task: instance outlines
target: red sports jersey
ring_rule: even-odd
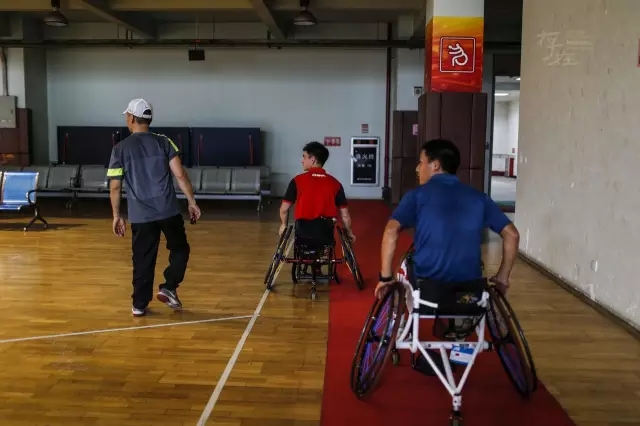
[[[323,217],[338,218],[339,214],[339,209],[347,206],[347,201],[342,184],[336,179],[321,168],[311,168],[306,172],[298,175],[292,179],[282,201],[291,204],[296,203],[294,213],[294,220],[304,219],[311,220]]]

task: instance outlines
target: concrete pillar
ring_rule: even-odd
[[[484,4],[484,0],[427,0],[426,20],[424,88],[425,92],[481,92],[483,80]]]

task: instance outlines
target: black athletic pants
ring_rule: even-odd
[[[132,235],[133,287],[132,299],[135,309],[145,309],[153,298],[155,269],[161,233],[166,237],[166,248],[170,251],[169,260],[169,265],[164,271],[165,283],[160,285],[160,289],[164,288],[174,291],[183,280],[189,259],[190,249],[186,236],[183,215],[179,214],[166,219],[152,222],[131,224]]]

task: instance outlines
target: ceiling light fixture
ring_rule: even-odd
[[[309,0],[300,0],[301,11],[294,17],[293,21],[294,25],[299,26],[313,26],[317,24],[317,20],[313,14],[308,11],[309,4]]]
[[[495,95],[496,96],[502,97],[503,96],[509,96],[509,93],[503,92],[496,92]]]
[[[68,27],[68,21],[66,17],[60,12],[60,0],[51,0],[51,6],[53,10],[45,16],[43,20],[45,25],[56,27]]]

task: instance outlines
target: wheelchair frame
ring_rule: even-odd
[[[523,398],[527,398],[537,389],[537,377],[534,364],[525,338],[517,320],[506,299],[490,284],[476,303],[483,312],[478,315],[461,314],[457,315],[438,315],[438,304],[421,298],[420,289],[414,289],[408,279],[408,258],[413,248],[403,257],[401,271],[396,276],[396,281],[381,300],[376,299],[363,329],[357,346],[351,373],[351,388],[358,398],[363,398],[373,391],[381,376],[382,369],[391,355],[394,365],[399,365],[399,349],[407,349],[413,354],[420,353],[452,397],[451,426],[460,426],[462,422],[462,391],[479,352],[496,350],[504,368],[513,385]],[[473,331],[469,326],[465,331],[465,339],[476,333],[478,340],[471,342],[461,340],[419,341],[420,319],[447,320],[469,320],[471,317],[474,321]],[[456,383],[447,352],[463,349],[468,359],[460,380]],[[509,343],[515,344],[519,359],[518,363],[522,374],[521,381],[516,377],[516,373],[509,368],[511,364],[502,350]],[[371,334],[375,323],[382,314],[388,302],[392,303],[384,334],[378,337]],[[380,344],[370,364],[370,372],[364,368],[366,352],[365,347],[368,342],[379,342]],[[442,358],[444,374],[428,353],[429,349],[438,352]],[[499,331],[500,316],[505,320],[507,331],[504,335]],[[420,314],[420,306],[432,308],[435,312],[431,314]],[[487,325],[492,342],[486,340],[485,333]],[[384,350],[386,345],[391,350]]]
[[[317,284],[319,280],[325,280],[329,283],[333,280],[340,284],[340,279],[337,273],[337,264],[346,263],[353,276],[357,286],[361,290],[364,286],[364,281],[360,270],[350,241],[344,229],[340,226],[336,226],[343,253],[343,258],[336,258],[336,240],[331,244],[324,245],[318,249],[309,249],[314,254],[298,252],[304,249],[304,245],[296,245],[295,235],[291,238],[294,233],[294,225],[288,225],[281,236],[271,263],[264,280],[267,289],[272,290],[283,264],[292,264],[291,278],[293,283],[297,284],[299,280],[309,280],[311,287],[310,296],[312,300],[316,299]],[[312,270],[310,274],[298,271],[305,266],[310,266]],[[328,274],[321,274],[322,265],[329,268]],[[292,247],[294,251],[294,257],[288,257]],[[325,254],[328,249],[327,259],[321,259]]]
[[[476,304],[487,310],[481,316],[475,328],[478,340],[474,342],[458,341],[454,342],[442,341],[419,341],[419,325],[420,319],[468,320],[469,316],[461,315],[423,315],[419,313],[420,306],[424,306],[438,310],[438,304],[420,298],[420,290],[411,290],[412,300],[412,313],[402,316],[398,332],[400,335],[395,342],[395,347],[392,351],[393,361],[395,365],[399,364],[398,349],[408,349],[414,354],[419,351],[429,364],[439,379],[453,399],[452,419],[452,426],[460,424],[461,420],[462,397],[461,393],[479,352],[492,350],[492,344],[485,340],[486,319],[489,306],[490,293],[483,290],[481,299]],[[464,371],[457,384],[446,352],[457,348],[467,348],[473,350],[469,360],[466,364]],[[439,351],[445,371],[443,375],[427,350],[434,350]],[[405,286],[412,286],[409,282],[402,278],[401,284]],[[410,332],[412,337],[407,338]],[[408,315],[408,321],[404,320]]]

